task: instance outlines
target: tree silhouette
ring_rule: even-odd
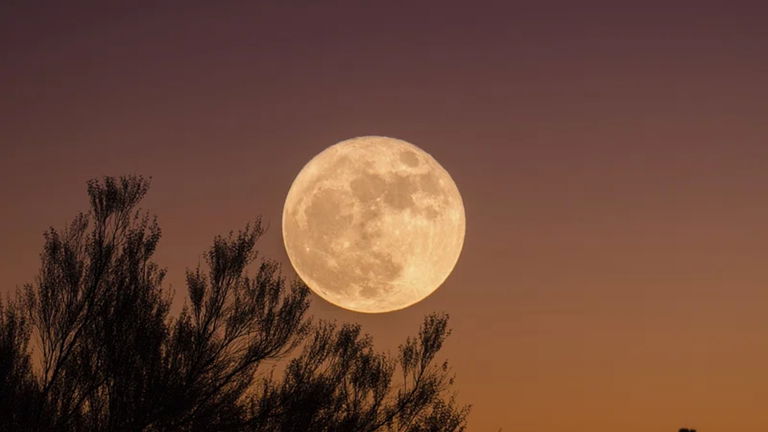
[[[28,321],[20,311],[18,302],[13,302],[5,306],[0,303],[0,430],[22,430],[25,426],[30,425],[37,414],[36,408],[39,403],[39,390],[32,376],[30,359],[27,349],[30,336],[30,327]]]
[[[309,304],[307,288],[299,282],[288,283],[275,262],[258,257],[254,246],[264,230],[259,219],[239,232],[217,237],[205,256],[205,264],[186,273],[188,301],[177,317],[169,313],[172,297],[163,287],[164,271],[152,259],[162,233],[155,219],[137,208],[150,183],[138,175],[89,181],[90,212],[78,215],[64,230],[47,230],[37,279],[0,306],[0,430],[107,431],[463,431],[469,408],[456,405],[449,391],[453,380],[446,363],[438,363],[435,358],[449,332],[445,315],[428,315],[416,337],[407,339],[396,355],[375,352],[371,338],[356,325],[313,321],[305,315]]]

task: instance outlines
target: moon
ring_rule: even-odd
[[[282,232],[286,250],[291,263],[302,280],[319,296],[340,307],[358,312],[377,313],[399,310],[421,301],[437,289],[453,270],[462,249],[465,233],[465,211],[459,190],[447,171],[429,154],[412,144],[398,139],[379,136],[363,136],[340,142],[325,149],[306,164],[292,183],[285,202],[282,219]]]

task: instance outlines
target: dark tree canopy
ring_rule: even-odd
[[[309,300],[307,288],[299,282],[287,282],[275,262],[258,257],[254,245],[264,231],[259,219],[239,232],[216,238],[205,256],[205,265],[187,272],[187,303],[178,316],[170,315],[171,295],[163,286],[164,271],[152,259],[162,233],[155,219],[137,208],[150,185],[143,177],[131,176],[88,182],[91,210],[76,217],[64,230],[47,230],[37,279],[0,306],[0,430],[49,431],[413,431],[463,431],[469,408],[455,405],[451,394],[452,376],[447,365],[435,358],[449,332],[445,315],[428,315],[416,337],[407,339],[395,356],[375,351],[371,338],[357,325],[315,322],[306,316]]]

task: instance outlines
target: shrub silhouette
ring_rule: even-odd
[[[445,315],[427,315],[417,336],[406,340],[396,356],[375,352],[372,341],[357,325],[313,321],[307,317],[308,289],[299,282],[287,283],[275,262],[258,258],[254,245],[263,232],[260,219],[227,237],[217,236],[205,256],[205,265],[186,272],[188,303],[176,317],[170,314],[171,295],[163,287],[164,271],[152,259],[162,233],[155,219],[137,209],[150,184],[140,175],[89,181],[90,212],[78,215],[64,230],[47,230],[37,279],[0,306],[0,430],[105,431],[464,431],[468,407],[457,406],[449,392],[453,381],[446,363],[437,363],[436,356],[449,332]]]

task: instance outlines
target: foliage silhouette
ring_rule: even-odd
[[[376,352],[371,339],[358,325],[314,322],[306,316],[309,301],[307,288],[299,282],[287,283],[275,261],[258,258],[254,245],[264,231],[259,219],[239,232],[216,238],[205,256],[205,265],[186,272],[188,303],[176,317],[169,314],[172,297],[163,287],[164,271],[152,259],[162,233],[155,219],[137,209],[150,184],[140,175],[89,181],[90,212],[78,215],[64,230],[47,230],[37,279],[0,306],[0,430],[105,431],[464,431],[469,407],[457,406],[449,392],[453,381],[447,363],[437,363],[436,356],[449,332],[446,315],[427,315],[418,335],[401,345],[397,356]],[[247,268],[256,267],[252,277]]]

